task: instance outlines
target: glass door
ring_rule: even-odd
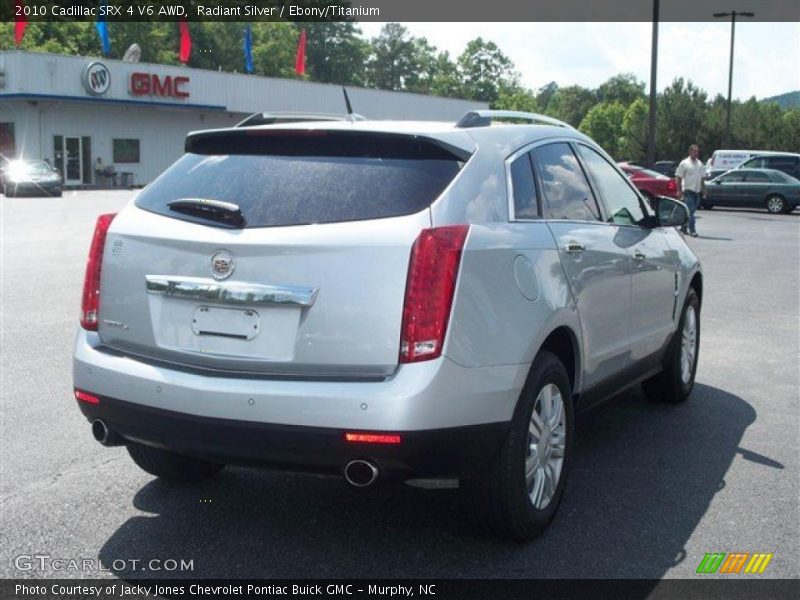
[[[64,137],[65,150],[64,173],[64,182],[68,185],[80,185],[82,181],[83,162],[82,141],[80,137]]]

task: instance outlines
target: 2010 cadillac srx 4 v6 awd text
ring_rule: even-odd
[[[502,537],[524,540],[537,536],[553,518],[562,497],[570,463],[574,413],[641,381],[648,396],[667,402],[683,402],[692,392],[698,355],[703,285],[699,262],[675,229],[688,219],[683,203],[660,197],[652,210],[607,154],[590,139],[561,122],[533,114],[475,110],[454,123],[329,120],[242,126],[188,134],[185,154],[119,214],[99,216],[90,250],[74,357],[74,394],[98,442],[125,446],[136,465],[165,480],[209,478],[229,463],[342,475],[354,487],[423,478],[458,479],[467,506],[479,525]]]

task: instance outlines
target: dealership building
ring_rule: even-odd
[[[138,185],[147,184],[183,153],[183,140],[188,131],[232,126],[255,112],[286,112],[344,114],[345,106],[341,86],[188,68],[179,66],[124,62],[117,60],[11,51],[0,53],[0,153],[7,158],[46,159],[62,173],[67,186],[103,184],[101,173],[111,167],[115,174],[126,174],[119,180]],[[354,111],[371,119],[456,120],[468,110],[487,107],[485,103],[363,88],[347,88]]]

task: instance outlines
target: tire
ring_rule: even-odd
[[[214,475],[222,469],[224,465],[196,458],[189,457],[131,442],[127,446],[128,453],[133,460],[141,469],[150,474],[166,480],[187,482],[203,480]]]
[[[706,203],[705,204],[701,204],[701,208],[707,210],[712,210],[714,207],[714,205]]]
[[[786,200],[781,196],[777,194],[772,194],[766,198],[765,202],[766,206],[768,212],[772,214],[780,214],[785,212],[787,207]]]
[[[507,436],[498,455],[492,458],[486,467],[473,477],[462,482],[465,503],[469,515],[476,526],[485,533],[498,537],[522,542],[532,540],[543,532],[555,516],[564,491],[571,454],[573,415],[571,387],[564,365],[551,353],[542,350],[535,360],[518,402]],[[534,439],[529,429],[534,426],[531,418],[535,407],[537,415],[546,414],[547,403],[557,409],[552,411],[554,427],[547,425],[545,432],[552,431],[554,435],[539,435],[538,448],[544,443],[544,454],[534,457]],[[535,465],[531,478],[526,478],[526,460]],[[538,498],[539,504],[535,507],[533,498]],[[554,473],[556,484],[552,486],[553,477]]]
[[[667,356],[664,371],[646,380],[642,384],[646,395],[652,400],[669,403],[680,403],[686,401],[690,395],[693,388],[699,355],[700,330],[700,304],[698,296],[693,288],[689,288],[680,319],[678,328],[671,341]],[[692,364],[685,365],[683,361],[685,355]],[[689,350],[693,346],[693,355],[689,357]],[[693,321],[694,325],[689,324]]]

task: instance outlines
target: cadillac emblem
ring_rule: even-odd
[[[218,280],[222,280],[227,278],[233,273],[235,266],[233,254],[225,250],[219,250],[211,257],[211,273],[214,278]]]

